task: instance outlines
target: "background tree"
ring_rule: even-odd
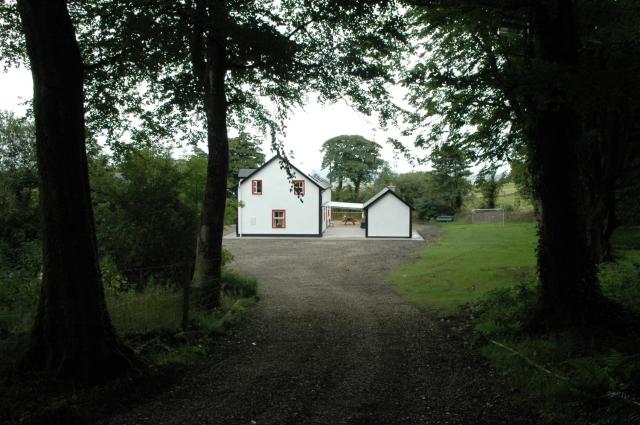
[[[40,229],[38,205],[38,180],[35,150],[35,140],[33,123],[10,112],[0,111],[0,211],[0,257],[7,267],[20,267],[24,264],[22,260],[32,256],[27,254],[32,250],[31,243],[39,239]]]
[[[497,177],[497,168],[494,164],[484,168],[476,175],[475,184],[476,187],[481,193],[483,200],[482,208],[492,209],[496,208],[497,197],[500,189],[503,183],[503,178]]]
[[[86,158],[83,95],[83,63],[65,1],[19,0],[18,5],[34,82],[34,109],[42,220],[43,262],[41,295],[26,364],[34,370],[43,370],[56,377],[95,382],[126,374],[137,368],[138,362],[133,353],[120,342],[116,336],[106,308],[98,260]]]
[[[239,181],[238,174],[239,170],[243,168],[248,169],[255,169],[262,165],[265,161],[265,156],[262,150],[260,140],[246,133],[242,133],[237,137],[229,139],[229,170],[228,185],[230,190],[236,193]]]
[[[420,198],[422,198],[427,191],[431,181],[430,176],[425,172],[412,172],[399,175],[395,178],[394,183],[397,193],[408,203],[413,206],[415,206]]]
[[[344,180],[349,180],[353,186],[355,198],[358,197],[361,186],[372,181],[378,173],[384,162],[380,157],[381,145],[357,135],[342,135],[330,139],[324,142],[322,147],[323,157],[322,167],[329,169],[329,178],[338,181],[338,191],[342,188]]]
[[[193,238],[197,222],[197,207],[183,194],[190,195],[191,188],[185,182],[187,175],[169,154],[156,148],[130,150],[111,166],[98,159],[92,162],[91,176],[96,214],[97,234],[101,257],[108,257],[130,284],[142,290],[151,276],[158,282],[166,284],[181,284],[186,272],[191,269],[195,246]]]
[[[462,206],[465,197],[471,189],[471,184],[467,178],[471,175],[470,168],[471,162],[470,155],[461,148],[451,144],[444,144],[433,149],[429,157],[432,168],[431,174],[433,181],[434,189],[439,192],[446,201],[447,207],[447,213],[452,214],[458,211]]]

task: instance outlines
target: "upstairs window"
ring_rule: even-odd
[[[293,186],[294,194],[298,196],[304,196],[305,190],[305,181],[303,180],[293,180]]]
[[[252,180],[252,194],[257,195],[262,195],[262,180]]]
[[[284,210],[272,210],[272,228],[286,228],[286,211]]]

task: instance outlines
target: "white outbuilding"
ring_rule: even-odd
[[[411,217],[412,207],[399,197],[391,187],[387,187],[363,204],[365,219],[365,236],[369,238],[412,238],[412,228]]]

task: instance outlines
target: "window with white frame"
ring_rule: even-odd
[[[262,193],[262,180],[252,180],[252,194],[257,195],[261,195]]]
[[[286,211],[284,210],[272,210],[272,228],[286,228]]]

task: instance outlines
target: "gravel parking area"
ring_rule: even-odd
[[[395,294],[384,276],[391,270],[411,258],[425,244],[411,241],[246,240],[234,239],[224,243],[235,255],[234,270],[259,278],[261,300],[247,319],[236,327],[208,367],[190,374],[158,399],[112,418],[112,424],[483,424],[533,424],[536,417],[513,402],[513,395],[501,377],[494,373],[476,352]],[[427,241],[435,235],[428,228],[421,231]]]

